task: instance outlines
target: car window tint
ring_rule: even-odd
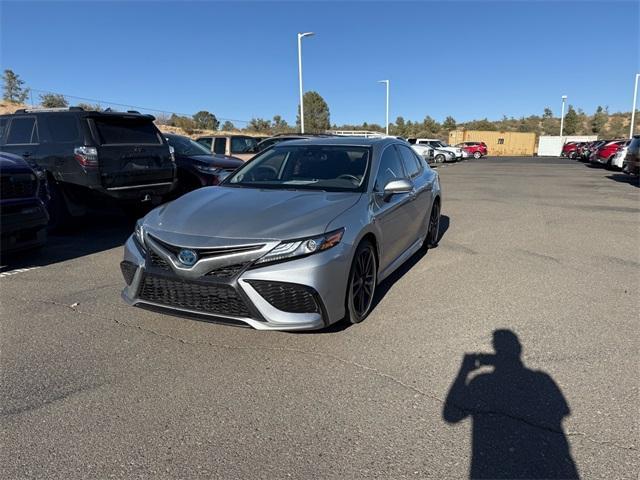
[[[247,137],[231,137],[231,153],[250,153],[255,151],[256,149],[257,142],[255,138]]]
[[[205,147],[210,151],[211,151],[212,139],[208,138],[203,138],[196,140],[197,142]]]
[[[9,144],[24,144],[37,143],[37,131],[35,118],[31,117],[27,117],[25,118],[13,118],[10,124],[9,131],[6,143]]]
[[[53,114],[46,117],[47,121],[47,125],[53,142],[70,142],[78,140],[79,136],[79,131],[77,117],[73,115]]]
[[[401,160],[396,150],[392,145],[391,147],[386,148],[382,156],[375,183],[375,190],[381,192],[389,181],[400,178],[404,178],[405,176],[403,169]]]
[[[152,121],[133,118],[118,117],[112,118],[105,117],[103,118],[95,118],[94,120],[97,130],[100,144],[158,144],[162,143],[160,136]]]
[[[408,147],[401,145],[397,146],[398,150],[399,149],[403,163],[405,171],[408,177],[413,177],[419,173],[421,168],[416,157]]]
[[[219,154],[225,155],[226,153],[226,138],[215,138],[214,141],[214,153]]]
[[[4,139],[5,133],[8,123],[8,119],[6,118],[1,118],[0,121],[0,144],[4,144]]]

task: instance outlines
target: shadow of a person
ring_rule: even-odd
[[[570,414],[570,409],[559,388],[548,374],[526,368],[521,359],[521,345],[516,335],[510,330],[495,330],[493,334],[493,346],[496,354],[465,354],[460,370],[449,391],[443,410],[444,421],[455,424],[468,416],[472,416],[472,456],[470,470],[470,479],[572,479],[579,478],[562,425],[563,418]],[[493,367],[493,371],[486,373],[477,370],[484,367]]]

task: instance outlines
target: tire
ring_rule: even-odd
[[[481,152],[477,151],[473,153],[473,158],[476,159],[480,159],[482,156]]]
[[[610,156],[605,165],[605,168],[608,170],[613,170],[613,167],[612,162],[613,156]]]
[[[49,183],[50,201],[48,207],[50,218],[49,225],[49,229],[54,231],[65,227],[70,223],[71,217],[66,203],[66,199],[60,185],[52,179],[49,179]]]
[[[444,155],[443,154],[439,154],[435,156],[435,162],[438,163],[444,163],[445,159]]]
[[[437,247],[439,239],[440,210],[440,201],[435,201],[432,207],[429,219],[429,224],[427,234],[425,240],[422,247],[426,250]]]
[[[362,322],[370,313],[374,298],[377,280],[377,262],[374,247],[370,241],[365,240],[358,245],[351,266],[346,294],[346,315],[350,323],[354,324]]]

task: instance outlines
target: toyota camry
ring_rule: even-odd
[[[403,141],[393,138],[327,137],[282,142],[260,153],[217,186],[198,189],[153,210],[138,222],[132,236],[127,240],[121,268],[126,284],[122,296],[128,304],[184,314],[204,315],[221,322],[249,325],[257,329],[298,330],[322,328],[343,319],[355,323],[362,321],[371,311],[377,285],[421,248],[435,246],[438,240],[441,205],[441,192],[438,174]]]

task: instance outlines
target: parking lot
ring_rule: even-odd
[[[155,313],[127,306],[120,300],[122,244],[133,228],[133,223],[115,214],[89,219],[65,235],[53,237],[39,254],[14,257],[3,269],[1,284],[0,364],[1,478],[361,478],[465,478],[472,468],[506,478],[516,477],[518,464],[540,464],[539,445],[569,446],[551,462],[558,473],[573,462],[582,478],[638,478],[638,334],[640,189],[623,175],[564,159],[487,158],[439,167],[444,192],[442,238],[438,247],[416,256],[379,287],[376,309],[361,325],[340,324],[317,334],[262,332]],[[450,393],[466,353],[493,352],[492,337],[496,329],[520,342],[523,363],[492,379],[489,387]],[[491,371],[490,357],[482,371]],[[542,379],[538,386],[527,379]]]

